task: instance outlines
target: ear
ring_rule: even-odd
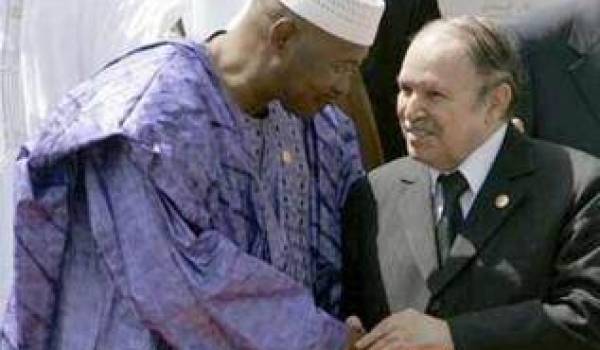
[[[290,41],[299,33],[299,29],[296,23],[292,20],[288,18],[284,17],[279,19],[271,25],[269,33],[269,43],[270,47],[277,51],[282,51],[286,49],[289,45]]]
[[[488,106],[488,111],[487,115],[489,119],[488,121],[493,123],[505,119],[508,109],[513,97],[512,89],[508,83],[502,83],[497,86],[493,88],[489,95]]]

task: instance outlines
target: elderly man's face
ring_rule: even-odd
[[[301,43],[297,48],[297,52],[293,54],[291,63],[288,70],[281,100],[286,107],[303,117],[312,117],[326,105],[334,102],[342,96],[348,93],[352,76],[358,74],[360,64],[368,52],[368,48],[355,45],[324,35],[318,35]]]
[[[405,137],[409,155],[422,162],[440,170],[450,170],[455,168],[497,128],[501,118],[490,114],[488,105],[479,94],[486,81],[478,75],[472,63],[467,56],[464,48],[458,40],[447,35],[437,35],[425,34],[414,41],[407,53],[398,80],[400,90],[397,103],[399,122]]]

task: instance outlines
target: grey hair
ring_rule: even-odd
[[[435,20],[426,25],[416,36],[417,37],[433,32],[439,32],[453,36],[464,43],[468,57],[472,62],[479,75],[488,78],[488,82],[479,90],[482,98],[494,88],[506,82],[512,92],[512,97],[506,113],[506,118],[513,116],[523,93],[526,82],[523,66],[518,51],[515,38],[509,31],[501,28],[491,20],[482,17],[468,16],[462,16],[453,18]]]

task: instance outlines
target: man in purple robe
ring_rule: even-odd
[[[236,28],[212,38],[206,45],[183,42],[164,42],[141,48],[118,59],[74,90],[56,107],[40,137],[23,148],[18,160],[17,204],[15,226],[15,282],[0,337],[0,349],[340,349],[350,346],[350,332],[339,319],[341,256],[341,213],[348,190],[363,173],[353,124],[331,102],[347,91],[350,75],[355,72],[373,40],[384,5],[381,0],[256,0]]]

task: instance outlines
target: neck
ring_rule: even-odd
[[[259,43],[255,40],[239,37],[239,32],[229,32],[216,37],[207,44],[209,54],[216,70],[225,88],[242,110],[252,116],[260,114],[267,108],[267,104],[276,97],[269,87],[267,74],[263,72],[262,68],[261,55],[256,51]]]
[[[464,156],[457,160],[457,161],[453,166],[451,170],[457,170],[465,161],[468,158],[474,153],[478,151],[481,147],[489,141],[498,130],[507,123],[503,120],[498,120],[492,125],[490,127],[480,140],[476,143],[474,145]],[[448,170],[450,169],[445,169]]]

